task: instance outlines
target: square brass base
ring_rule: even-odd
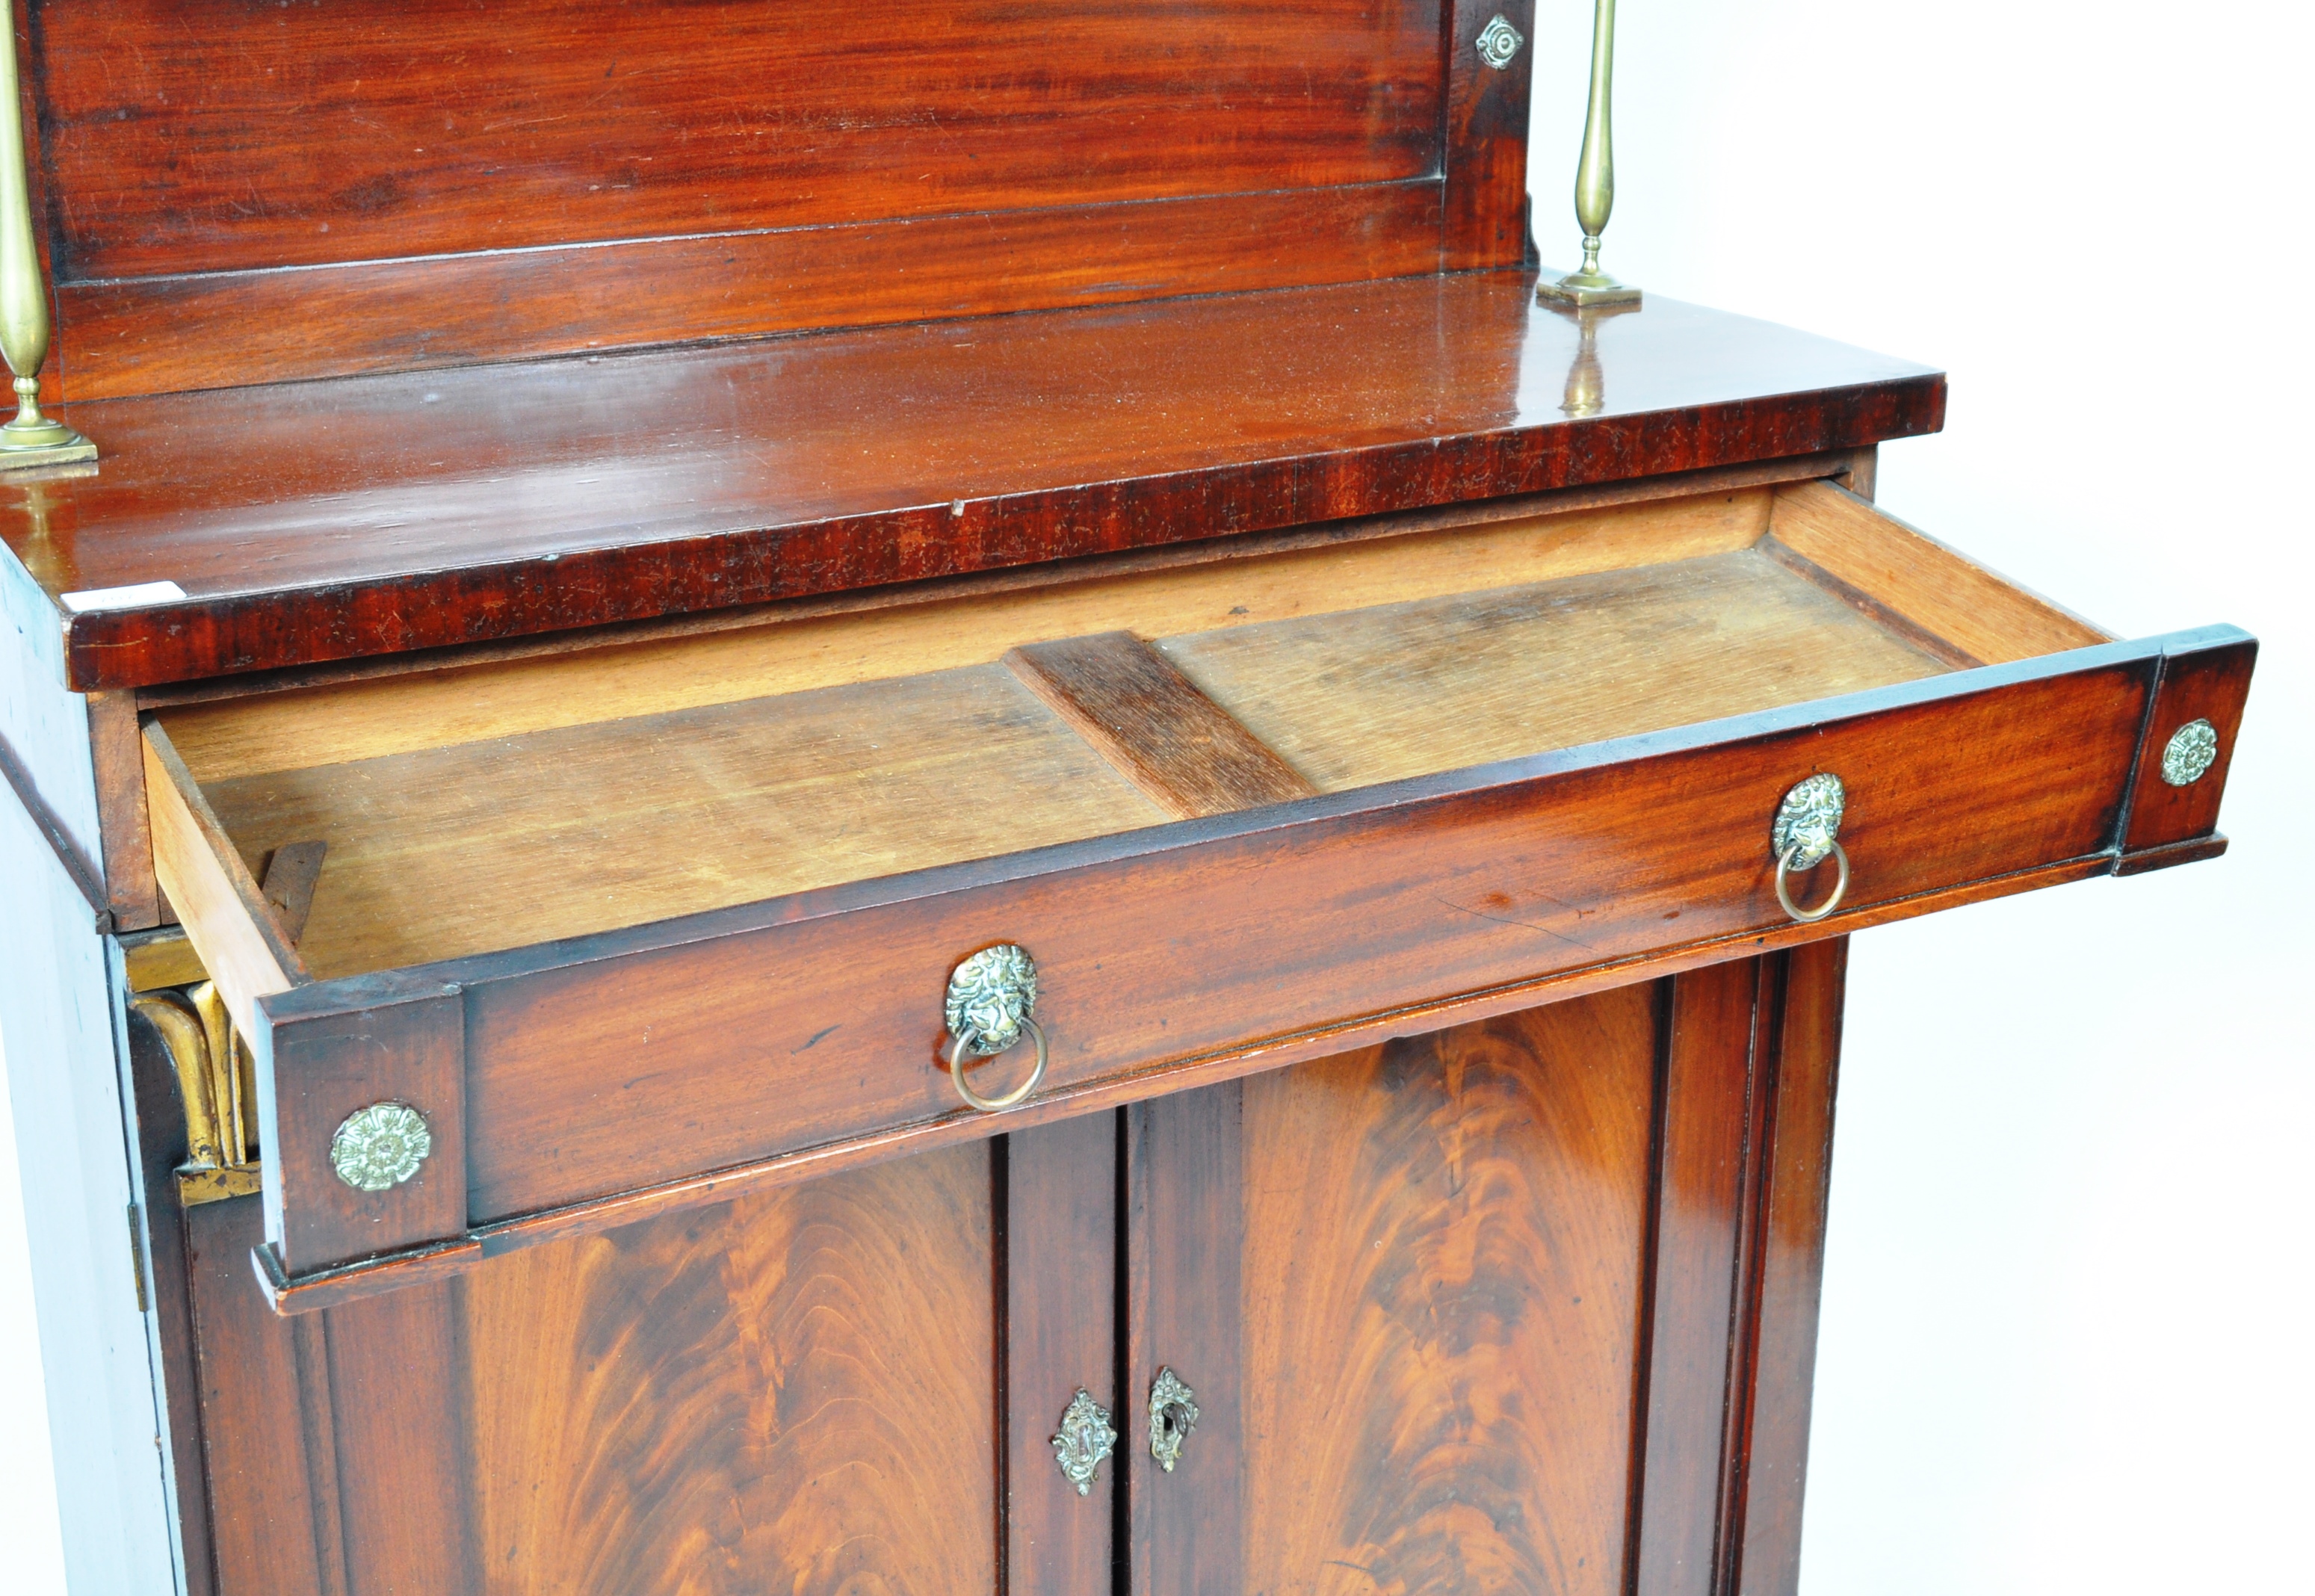
[[[72,441],[30,448],[0,448],[0,472],[95,461],[98,457],[97,447],[86,439],[75,437]]]
[[[1592,308],[1611,306],[1631,306],[1639,305],[1643,297],[1641,289],[1609,279],[1603,282],[1578,282],[1576,273],[1556,281],[1539,285],[1538,298],[1542,303],[1566,308]]]

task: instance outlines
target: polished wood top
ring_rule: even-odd
[[[697,348],[79,403],[68,416],[106,451],[87,475],[0,482],[0,537],[49,597],[66,633],[65,671],[75,689],[129,687],[662,616],[1126,549],[1874,444],[1941,426],[1946,384],[1937,372],[1775,325],[1661,299],[1589,324],[1535,304],[1531,273],[1502,270],[888,327]],[[173,581],[186,596],[68,613],[63,595]]]

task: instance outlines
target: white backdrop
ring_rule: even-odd
[[[2315,716],[2307,449],[2308,11],[2268,3],[2219,10],[2016,0],[1876,5],[1822,0],[1628,0],[1619,20],[1617,205],[1603,264],[1643,288],[1767,317],[1945,368],[1953,384],[1947,431],[1883,449],[1879,499],[1889,510],[2126,636],[2225,621],[2258,634],[2263,652],[2222,820],[2235,849],[2221,861],[2124,882],[2097,881],[1860,935],[1854,942],[1801,1588],[1807,1596],[2009,1596],[2314,1591],[2315,1325],[2307,1126],[2315,1122],[2315,1047],[2305,1002]],[[1574,263],[1571,200],[1591,6],[1541,0],[1532,173],[1545,260]]]
[[[2311,345],[2305,259],[2307,11],[2272,4],[2213,12],[2029,0],[1869,6],[1823,0],[1627,0],[1619,58],[1619,196],[1605,264],[1648,290],[1747,312],[1945,367],[1954,384],[1947,432],[1884,449],[1880,499],[1892,510],[2125,635],[2230,620],[2265,643],[2223,822],[2236,847],[2223,861],[2121,882],[2090,882],[1865,934],[1854,944],[1803,1574],[1805,1596],[2175,1596],[2184,1591],[2315,1592],[2303,1544],[2315,1492],[2310,1167],[2302,1130],[2315,1121],[2315,1059],[2297,985],[2315,939],[2298,913],[2315,889],[2307,810],[2315,790],[2310,511],[2302,482]],[[12,1591],[61,1587],[12,1139],[0,1136],[0,1524]],[[1538,230],[1548,262],[1574,263],[1570,200],[1591,11],[1574,0],[1541,0],[1535,145]]]

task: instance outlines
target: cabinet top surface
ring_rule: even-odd
[[[0,538],[47,596],[64,630],[66,678],[81,690],[142,686],[691,613],[1102,553],[1873,444],[1941,425],[1945,381],[1931,370],[1771,324],[1652,297],[1639,312],[1578,320],[1535,303],[1532,274],[1500,270],[894,326],[713,346],[77,403],[70,416],[105,452],[84,474],[0,483]]]
[[[1535,304],[1527,200],[1531,0],[1213,0],[1159,9],[897,0],[874,13],[825,0],[653,8],[581,0],[187,12],[155,0],[47,5],[24,57],[34,210],[57,311],[46,396],[102,453],[83,475],[0,479],[6,607],[72,687],[111,690],[412,653],[1867,445],[1938,427],[1944,387],[1937,374],[1775,327],[1663,301],[1580,324]]]

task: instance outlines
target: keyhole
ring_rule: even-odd
[[[1149,1445],[1152,1455],[1165,1472],[1171,1474],[1176,1467],[1184,1444],[1201,1416],[1193,1394],[1168,1369],[1161,1369],[1151,1388],[1149,1410],[1150,1426]]]

